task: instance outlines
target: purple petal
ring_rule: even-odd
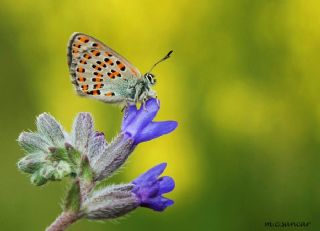
[[[147,124],[151,122],[156,115],[159,109],[159,106],[156,100],[156,99],[151,98],[153,99],[149,99],[146,103],[145,106],[142,105],[134,117],[134,119],[131,119],[130,123],[126,124],[126,126],[123,126],[123,132],[129,134],[133,137],[135,137]],[[130,118],[132,118],[131,115]]]
[[[148,183],[140,186],[140,185],[135,186],[132,190],[132,192],[136,194],[142,202],[146,201],[150,198],[153,198],[158,196],[159,194],[159,188],[160,190],[159,183],[156,181],[152,182],[148,182],[151,184],[148,184]]]
[[[163,211],[165,208],[174,204],[174,201],[164,197],[159,196],[159,197],[154,198],[150,198],[147,202],[141,204],[142,207],[147,207],[152,209],[156,211]]]
[[[165,169],[167,165],[167,163],[162,163],[152,168],[146,172],[135,179],[132,183],[137,185],[142,184],[149,181],[155,181],[158,176],[160,176]]]
[[[145,106],[148,111],[150,110],[154,110],[158,111],[160,107],[159,104],[160,106],[159,100],[154,98],[150,98],[150,99],[146,101]]]
[[[136,115],[138,111],[136,107],[136,105],[132,105],[128,107],[124,113],[123,121],[122,122],[122,126],[121,131],[126,130],[126,127],[132,122]]]
[[[166,176],[158,178],[162,173],[166,167],[166,163],[162,163],[154,167],[145,173],[140,176],[132,182],[135,185],[132,191],[140,202],[140,206],[150,208],[157,211],[163,211],[167,207],[173,204],[174,202],[167,198],[162,197],[162,194],[169,192],[173,190],[175,186],[174,180],[170,177]]]
[[[174,181],[171,177],[167,176],[165,176],[158,179],[160,189],[159,190],[159,194],[162,194],[167,193],[173,190],[175,186],[175,182]]]
[[[150,123],[145,127],[143,129],[140,133],[137,134],[134,140],[135,144],[151,140],[158,137],[171,132],[177,127],[178,123],[175,121],[163,121],[161,122],[152,122]]]

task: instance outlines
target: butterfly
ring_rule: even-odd
[[[151,88],[156,82],[155,75],[151,74],[151,70],[159,63],[170,57],[171,51],[163,58],[153,65],[151,69],[146,74],[141,75],[140,71],[127,60],[115,51],[98,40],[86,34],[77,32],[72,34],[69,40],[67,50],[68,64],[71,77],[77,93],[82,96],[85,96],[93,98],[109,103],[125,103],[125,105],[135,104],[139,102],[143,104],[148,98],[156,98],[156,92]]]

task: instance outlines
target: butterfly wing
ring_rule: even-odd
[[[141,72],[127,60],[119,54],[98,40],[88,35],[81,33],[74,33],[69,40],[68,49],[68,63],[72,81],[79,95],[92,97],[109,103],[118,103],[134,98],[134,91],[133,87],[141,78]]]

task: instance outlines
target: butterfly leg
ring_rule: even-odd
[[[128,112],[128,107],[126,104],[122,109],[121,111],[124,112],[124,116],[123,114],[124,118],[125,120],[127,118],[129,113]]]
[[[158,98],[158,96],[155,97],[158,107],[160,107],[160,102]]]
[[[127,104],[123,106],[121,110],[121,112],[125,112],[125,114],[128,108],[128,105]]]
[[[140,95],[139,100],[140,102],[141,100],[141,105],[143,109],[143,110],[147,112],[146,103],[146,102],[148,99],[149,98],[147,92],[144,92]]]
[[[142,106],[144,111],[148,112],[148,111],[145,105],[146,105],[146,101],[147,99],[145,96],[142,100]]]
[[[139,96],[141,93],[141,87],[142,89],[141,85],[136,85],[135,90],[135,95],[133,101],[134,99],[135,105],[139,100]]]

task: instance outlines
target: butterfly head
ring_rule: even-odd
[[[171,49],[167,55],[154,64],[146,74],[144,74],[144,80],[148,85],[152,85],[151,86],[156,84],[156,82],[155,75],[151,74],[151,72],[155,66],[167,59],[168,59],[173,51]]]
[[[146,81],[148,85],[152,85],[151,86],[156,84],[156,82],[155,75],[152,74],[148,72],[144,75],[145,83]]]

